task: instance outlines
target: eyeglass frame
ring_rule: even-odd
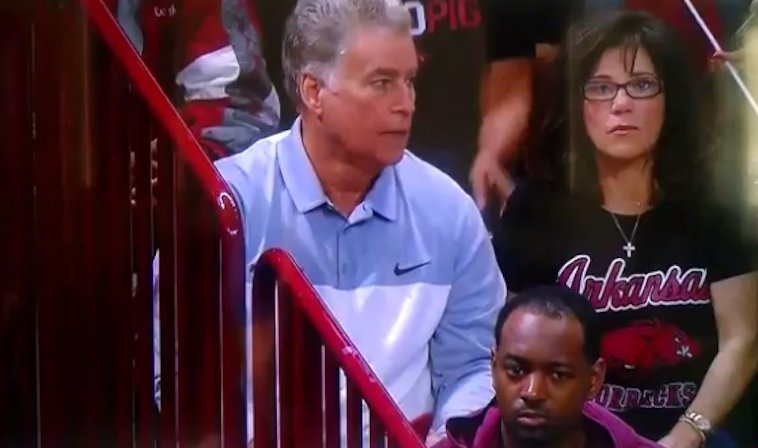
[[[608,80],[597,80],[593,81],[591,80],[584,83],[581,88],[583,98],[588,101],[600,101],[607,102],[615,100],[620,90],[623,89],[629,98],[636,99],[649,99],[659,95],[664,92],[664,87],[662,82],[658,77],[652,76],[645,76],[643,77],[637,78],[630,80],[625,83],[618,83]],[[599,99],[595,98],[588,98],[587,96],[586,89],[587,85],[595,83],[604,83],[615,86],[615,90],[610,98]],[[635,96],[629,92],[628,86],[632,83],[641,80],[647,80],[654,81],[658,87],[656,92],[647,96]]]

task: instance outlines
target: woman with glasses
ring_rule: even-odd
[[[573,29],[556,58],[547,102],[535,108],[527,163],[531,180],[518,186],[509,200],[493,242],[510,291],[516,293],[533,285],[560,282],[583,294],[601,314],[604,327],[603,356],[607,366],[606,382],[596,401],[614,411],[641,434],[668,447],[728,446],[715,431],[738,401],[758,366],[758,276],[755,261],[738,223],[708,197],[705,127],[700,121],[703,91],[684,47],[666,25],[644,13],[624,13],[591,21]],[[562,372],[548,387],[562,388]]]

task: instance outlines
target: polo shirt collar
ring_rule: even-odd
[[[329,203],[305,149],[303,145],[300,116],[293,124],[289,134],[281,142],[281,146],[277,152],[278,163],[286,187],[298,211],[303,214]],[[397,218],[398,196],[398,177],[394,165],[384,168],[372,186],[363,203],[387,220],[393,221]]]

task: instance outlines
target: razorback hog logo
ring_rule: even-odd
[[[684,272],[680,266],[672,265],[666,272],[657,271],[627,276],[623,275],[626,265],[625,259],[617,258],[611,262],[604,277],[588,275],[591,258],[587,255],[577,255],[563,265],[559,271],[557,281],[588,298],[595,309],[600,312],[611,310],[618,311],[640,309],[650,305],[657,306],[665,306],[691,304],[707,304],[710,300],[710,288],[706,280],[707,270],[699,268],[691,268]]]
[[[623,377],[642,377],[651,375],[660,368],[675,366],[693,359],[700,354],[700,348],[697,342],[673,324],[654,319],[636,322],[628,326],[611,331],[604,335],[602,342],[602,356],[608,366],[608,370]]]

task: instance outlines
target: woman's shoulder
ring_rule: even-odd
[[[678,232],[689,236],[693,245],[697,245],[708,257],[708,262],[714,270],[714,276],[718,276],[715,271],[724,266],[740,265],[739,269],[754,270],[758,265],[758,235],[756,231],[756,208],[746,209],[744,205],[731,205],[708,197],[687,200],[669,201],[663,204],[661,215],[667,226],[675,226]]]
[[[742,220],[743,212],[742,208],[737,206],[731,206],[723,202],[710,197],[692,197],[688,198],[675,198],[662,200],[659,206],[660,212],[665,218],[685,223],[689,226],[706,230],[713,231],[714,227],[718,228],[737,223]]]

